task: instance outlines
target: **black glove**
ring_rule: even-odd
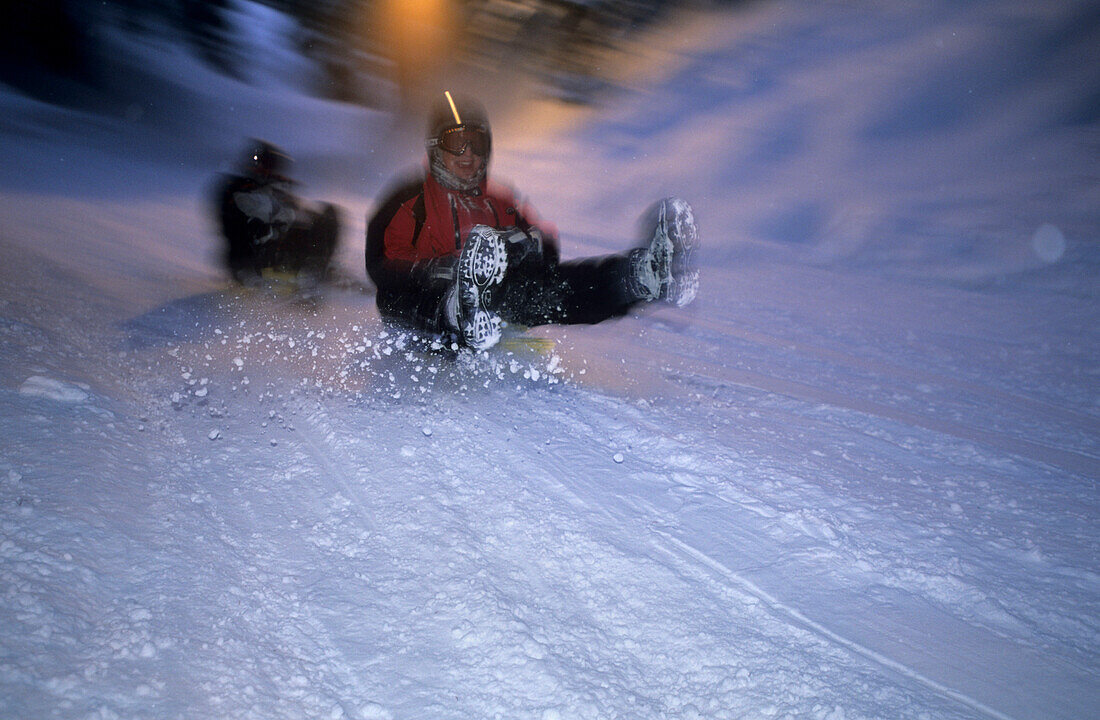
[[[268,241],[273,236],[272,227],[257,218],[248,218],[246,225],[247,236],[250,243],[254,245],[262,244]]]
[[[543,254],[543,238],[541,232],[535,228],[524,230],[516,228],[504,237],[508,256],[509,266],[517,265],[528,260],[540,260]]]

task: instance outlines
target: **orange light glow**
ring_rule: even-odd
[[[458,26],[452,0],[384,0],[378,4],[373,26],[387,55],[394,63],[397,80],[408,93],[427,83],[438,85],[443,80],[439,76],[448,65],[452,54],[458,46]]]

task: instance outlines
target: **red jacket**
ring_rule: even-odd
[[[427,172],[424,177],[406,183],[390,194],[367,225],[366,268],[378,284],[377,270],[383,267],[390,271],[424,260],[458,255],[465,238],[475,225],[483,224],[500,229],[515,227],[524,229],[537,228],[544,236],[544,249],[557,255],[556,234],[554,228],[540,222],[532,208],[519,200],[511,188],[491,181],[482,184],[480,194],[467,194],[446,189]]]

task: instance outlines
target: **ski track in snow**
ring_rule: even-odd
[[[267,307],[279,298],[213,295],[202,299],[218,319],[193,331],[175,320],[123,324],[132,389],[161,407],[143,420],[181,448],[152,458],[154,468],[176,465],[155,485],[164,521],[197,538],[196,556],[222,558],[219,565],[192,578],[196,611],[186,601],[124,610],[113,635],[90,638],[121,657],[98,666],[108,677],[123,661],[210,652],[212,669],[179,684],[154,677],[138,685],[138,697],[177,702],[184,686],[202,688],[212,714],[225,702],[258,716],[294,710],[364,716],[515,714],[537,704],[551,714],[602,717],[629,703],[643,716],[736,717],[740,707],[810,716],[905,716],[908,707],[935,707],[953,717],[1011,717],[807,616],[719,558],[679,538],[692,530],[689,509],[742,508],[736,537],[752,546],[743,555],[754,564],[798,566],[800,553],[838,569],[851,563],[911,593],[923,582],[946,604],[968,606],[964,586],[940,592],[931,566],[894,567],[897,560],[849,544],[852,518],[872,519],[853,504],[846,519],[803,508],[813,487],[783,468],[757,462],[775,436],[757,419],[766,439],[688,436],[676,404],[604,396],[578,386],[583,374],[552,386],[501,365],[459,369],[440,357],[409,361],[400,338],[368,320],[361,326],[343,322],[341,304],[282,308],[291,321],[273,329]],[[46,685],[60,697],[88,698],[96,677],[70,674]],[[746,406],[780,424],[799,423],[800,403],[778,401]],[[392,688],[361,682],[355,669],[382,662],[399,681]],[[808,421],[844,435],[841,402]],[[790,683],[817,662],[838,675]],[[851,694],[863,682],[875,687],[874,700],[861,708]],[[714,398],[692,411],[712,420],[726,401]],[[171,616],[168,637],[156,634],[149,621]],[[64,391],[70,382],[38,379],[31,384]],[[108,410],[77,402],[91,412],[90,430]],[[775,643],[789,646],[790,661],[772,659]],[[662,679],[651,692],[637,690],[640,678]],[[495,440],[489,446],[470,441],[469,428]],[[596,674],[569,675],[570,660]],[[246,700],[235,696],[243,666]],[[106,438],[101,452],[113,456],[117,442]],[[253,629],[278,628],[273,637],[257,637]],[[883,685],[882,669],[904,678]],[[58,393],[37,399],[74,404]],[[209,629],[179,636],[180,627]],[[294,537],[295,549],[273,545]]]
[[[525,112],[502,117],[498,160],[566,231],[565,246],[611,247],[646,200],[673,192],[693,198],[706,241],[700,301],[686,310],[657,309],[598,327],[538,330],[538,342],[450,360],[378,321],[370,288],[347,281],[315,297],[228,287],[219,275],[201,191],[212,171],[159,149],[139,164],[119,161],[116,134],[153,149],[179,125],[120,127],[4,92],[1,142],[24,175],[3,174],[0,285],[0,622],[0,716],[81,718],[657,718],[966,719],[1083,718],[1100,706],[1099,407],[1097,403],[1096,202],[1079,141],[1095,129],[1063,121],[1090,96],[1074,58],[1098,27],[1088,4],[1069,3],[1048,17],[1028,3],[869,3],[844,9],[775,2],[678,21],[675,34],[695,41],[612,105],[586,110],[532,102],[546,130],[519,134]],[[240,139],[205,101],[255,107],[257,128],[285,134],[315,159],[362,146],[364,128],[386,139],[386,117],[295,95],[290,75],[242,86],[187,60],[179,49],[121,45],[164,73],[162,53],[189,70],[171,81],[205,133],[193,140],[198,158],[226,151]],[[368,198],[341,187],[349,211],[341,269],[357,279]],[[399,149],[349,155],[366,194],[394,168]],[[271,44],[286,20],[274,10],[241,4],[246,15]],[[996,28],[1017,51],[1005,65]],[[553,130],[558,117],[581,117],[575,129]]]
[[[479,496],[489,495],[485,502],[488,507],[503,508],[500,520],[461,518],[460,527],[489,526],[493,534],[482,538],[475,554],[479,558],[500,553],[529,561],[535,555],[522,547],[533,543],[545,548],[536,568],[515,567],[504,580],[497,578],[491,588],[470,582],[465,570],[441,582],[441,590],[434,599],[463,608],[496,608],[487,616],[457,616],[450,634],[461,648],[470,650],[471,658],[456,658],[449,663],[462,668],[461,676],[467,676],[493,668],[518,666],[514,689],[510,691],[504,686],[503,696],[517,695],[521,688],[539,687],[539,668],[527,668],[562,652],[562,648],[548,647],[551,629],[558,643],[566,642],[571,634],[581,633],[586,623],[577,618],[572,628],[550,628],[545,620],[532,626],[523,620],[524,597],[537,597],[541,603],[551,603],[568,587],[575,593],[591,592],[620,594],[630,610],[641,613],[645,604],[643,592],[626,593],[623,588],[637,582],[622,574],[631,570],[619,566],[636,564],[635,552],[625,553],[614,545],[622,542],[621,538],[586,537],[585,530],[570,528],[570,515],[605,515],[610,522],[637,525],[640,520],[613,503],[592,506],[570,491],[551,475],[546,481],[551,491],[565,494],[566,514],[545,501],[546,490],[538,486],[543,474],[527,472],[521,475],[510,468],[495,472],[474,472],[481,480],[476,489],[466,488],[460,479],[464,474],[451,469],[452,463],[462,467],[468,462],[476,462],[477,458],[465,457],[471,449],[463,447],[465,438],[455,425],[463,420],[456,408],[444,412],[446,424],[431,434],[431,465],[439,467],[438,472],[445,480],[437,480],[431,486],[444,486],[435,498],[424,487],[427,508],[434,504],[468,506],[462,499],[464,494],[472,491]],[[612,666],[619,669],[612,675],[621,675],[628,668],[644,661],[637,654],[654,652],[652,645],[624,639],[616,642],[605,626],[610,624],[615,634],[633,635],[628,629],[632,621],[602,619],[598,637],[583,637],[581,645],[587,647],[613,647],[620,651]],[[657,658],[666,658],[674,664],[656,674],[678,676],[673,687],[698,682],[704,685],[717,683],[735,667],[736,655],[718,663],[719,670],[712,674],[687,659],[682,652],[657,654]],[[728,698],[721,694],[710,699],[710,705],[699,709],[700,716],[717,716],[736,705],[736,697],[744,693],[744,688],[737,688]],[[772,614],[780,605],[750,585],[750,593],[767,605],[736,624],[760,629],[767,626],[758,615],[761,609]],[[724,583],[707,589],[710,595],[731,595],[737,606],[745,605],[744,587]],[[307,415],[309,423],[331,442],[337,437],[319,409]],[[326,455],[353,452],[354,445],[372,445],[352,438],[362,436],[358,433],[332,445]],[[667,701],[655,696],[644,699],[657,714],[684,712],[684,708],[669,705]],[[425,461],[428,449],[404,445],[399,453],[414,463]],[[806,623],[831,643],[850,649],[854,646],[810,623]],[[680,602],[689,604],[695,612],[683,613],[689,617],[699,612],[714,613],[713,608],[697,609],[698,601],[688,594]],[[568,542],[543,542],[541,536],[548,533],[568,536]],[[446,542],[427,540],[414,543],[418,547],[442,547]],[[669,568],[677,576],[692,575],[692,568]],[[640,537],[649,536],[650,545],[664,538],[651,532],[641,532]],[[788,610],[784,622],[803,621],[796,613]],[[898,668],[866,651],[861,652],[894,670]],[[931,683],[931,688],[955,700],[960,698]],[[500,587],[517,582],[528,587],[521,591]],[[680,612],[664,622],[685,623]],[[595,707],[595,716],[600,716],[614,706]],[[508,418],[496,421],[502,432],[507,432]],[[791,629],[782,624],[771,632],[786,634]],[[517,493],[514,484],[524,477],[523,492]],[[563,570],[574,573],[566,575],[564,584],[556,577]],[[546,611],[537,607],[529,610],[540,618]],[[408,543],[394,540],[385,544],[400,547]],[[667,548],[658,548],[657,556],[671,554]],[[576,419],[555,418],[559,422],[566,421],[575,426]],[[448,518],[437,522],[443,529],[449,526]],[[474,653],[484,645],[489,656]],[[686,631],[670,633],[674,636],[692,635]],[[433,615],[446,617],[449,613],[438,610]],[[924,681],[916,673],[908,672],[909,677]],[[532,517],[543,518],[542,522],[531,524]],[[980,704],[969,701],[971,705],[982,711]],[[560,695],[561,687],[547,697]],[[643,566],[653,564],[657,558],[651,558]],[[638,575],[650,577],[652,569]],[[495,598],[496,593],[506,593],[504,598]],[[542,680],[541,684],[553,685],[552,681]],[[503,480],[504,487],[492,487]],[[441,442],[447,443],[441,448],[434,447]],[[460,530],[453,533],[462,540]],[[415,427],[409,434],[415,439]],[[586,628],[590,634],[598,628]],[[499,627],[506,620],[507,629]],[[576,571],[578,567],[583,568],[583,574]],[[504,709],[514,712],[521,708]],[[657,561],[659,567],[667,562]],[[813,695],[819,698],[820,689]],[[657,624],[650,620],[645,625]],[[673,548],[680,544],[672,541]],[[493,685],[489,677],[486,684]],[[692,584],[699,584],[697,577]]]
[[[970,707],[986,716],[1003,720],[1011,716],[999,712],[959,692],[926,677],[903,664],[852,641],[811,620],[798,611],[775,598],[751,582],[739,576],[707,556],[669,536],[668,541],[685,555],[704,565],[708,565],[731,580],[733,584],[740,586],[750,595],[761,601],[775,614],[787,618],[792,625],[803,627],[826,640],[865,658],[885,668],[896,672],[926,687],[948,699]]]

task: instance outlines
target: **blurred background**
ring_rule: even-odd
[[[178,235],[180,247],[215,241],[204,191],[213,174],[233,168],[248,137],[265,138],[289,151],[304,193],[347,209],[347,266],[361,273],[362,226],[374,202],[399,173],[423,163],[424,98],[443,89],[471,91],[486,104],[494,124],[494,177],[515,182],[543,216],[556,222],[569,255],[600,252],[632,243],[636,219],[652,199],[672,194],[690,198],[703,225],[716,229],[705,260],[713,265],[741,266],[751,254],[791,256],[801,263],[939,278],[970,286],[1035,281],[1093,287],[1099,185],[1095,177],[1100,76],[1091,60],[1100,32],[1100,8],[1091,0],[1039,5],[1021,0],[872,0],[821,2],[800,0],[136,0],[43,0],[0,5],[0,191],[115,202],[114,218],[133,213],[143,197],[189,212],[153,232],[146,216],[134,221],[130,237]],[[31,208],[26,223],[47,237],[70,237],[72,229],[43,227],[43,214]]]
[[[301,56],[285,59],[284,72],[300,75],[304,89],[319,97],[383,109],[418,106],[425,92],[473,73],[518,73],[535,82],[546,95],[578,103],[588,103],[612,84],[611,70],[621,58],[623,40],[681,9],[735,5],[739,0],[266,0],[260,4],[277,10],[292,21],[280,29]],[[196,57],[221,74],[244,81],[258,60],[240,4],[227,0],[108,0],[92,3],[75,0],[45,0],[32,3],[3,3],[0,18],[0,80],[44,101],[71,106],[102,108],[104,91],[123,90],[131,79],[115,63],[103,31],[117,27],[150,39],[183,38]]]

